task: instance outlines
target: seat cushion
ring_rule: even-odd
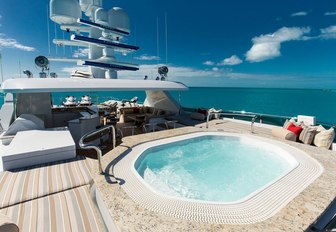
[[[80,157],[66,161],[56,162],[52,164],[39,165],[28,169],[18,169],[14,171],[7,171],[0,173],[0,209],[6,207],[22,202],[27,201],[76,187],[89,184],[92,179],[89,173],[86,160],[81,157]]]
[[[274,127],[272,130],[272,135],[275,137],[277,137],[285,140],[296,141],[296,135],[292,132],[284,128],[280,127]]]
[[[287,130],[291,131],[295,134],[298,139],[301,132],[303,129],[301,126],[295,126],[295,125],[291,123],[288,127]]]
[[[76,188],[55,194],[29,201],[6,208],[0,210],[0,213],[7,215],[19,227],[20,232],[51,231],[49,232],[58,231],[101,231],[96,216],[94,206],[91,199],[88,185]]]
[[[299,140],[305,144],[309,144],[308,145],[312,144],[313,141],[316,133],[316,129],[313,127],[303,127],[303,129],[301,133],[300,132]]]
[[[332,144],[335,137],[335,132],[333,128],[330,128],[330,129],[322,131],[316,134],[314,140],[314,145],[318,147],[323,147],[329,149],[330,149],[331,145]]]
[[[46,127],[44,127],[44,122],[40,119],[34,115],[30,114],[23,114],[15,120],[8,129],[8,130],[3,133],[2,135],[5,136],[16,135],[18,131],[37,130],[42,130]]]

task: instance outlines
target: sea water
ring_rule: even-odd
[[[280,115],[294,117],[301,114],[306,115],[316,116],[317,121],[336,124],[336,90],[328,89],[284,89],[262,88],[211,88],[199,87],[197,88],[191,88],[187,91],[177,92],[171,92],[172,96],[184,107],[191,108],[213,108],[227,110],[231,110]],[[82,95],[89,94],[94,102],[98,101],[100,102],[111,99],[130,99],[135,96],[138,96],[140,101],[144,101],[145,93],[138,91],[126,91],[122,92],[100,92],[66,93],[58,93],[53,95],[53,104],[61,104],[65,97],[69,95],[75,95],[79,101]],[[0,104],[3,105],[3,94],[0,98]]]

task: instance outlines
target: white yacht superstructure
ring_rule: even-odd
[[[0,231],[165,231],[221,231],[225,230],[236,231],[285,230],[308,228],[314,221],[324,211],[335,195],[334,170],[336,159],[333,151],[298,143],[294,134],[292,142],[274,138],[284,146],[292,146],[322,163],[315,181],[302,192],[295,191],[290,203],[280,194],[286,194],[281,190],[287,183],[284,177],[279,180],[279,196],[273,193],[270,197],[282,197],[286,204],[278,206],[281,212],[256,220],[254,214],[249,215],[252,219],[244,225],[236,225],[231,219],[235,217],[245,217],[233,213],[222,221],[208,221],[208,215],[217,213],[218,206],[214,204],[214,210],[201,210],[197,212],[203,217],[194,217],[187,213],[197,209],[191,200],[184,205],[178,215],[168,214],[166,209],[180,207],[173,197],[168,201],[164,197],[156,204],[132,179],[125,185],[126,178],[122,175],[116,176],[118,168],[127,174],[136,170],[116,166],[136,147],[150,141],[155,145],[158,139],[174,138],[180,135],[213,130],[220,134],[224,130],[233,133],[248,133],[256,139],[261,136],[272,140],[272,131],[276,126],[262,125],[262,118],[256,123],[257,115],[228,113],[211,109],[201,109],[190,114],[181,115],[181,105],[170,95],[169,91],[184,91],[188,89],[183,83],[164,81],[167,76],[168,68],[164,66],[157,69],[162,81],[117,79],[117,72],[122,70],[135,71],[139,69],[138,65],[116,60],[116,53],[127,54],[140,48],[123,43],[122,39],[130,34],[130,22],[127,13],[119,7],[104,9],[102,0],[50,0],[50,19],[59,25],[64,32],[72,33],[70,40],[58,39],[52,40],[56,45],[85,47],[89,49],[88,59],[70,59],[50,58],[54,61],[70,61],[89,68],[87,72],[75,71],[73,77],[57,77],[56,73],[49,73],[48,60],[42,56],[37,57],[35,62],[42,70],[39,78],[34,78],[30,70],[23,70],[29,78],[19,79],[8,79],[1,84],[1,90],[5,95],[5,101],[0,111]],[[61,105],[53,102],[52,94],[70,92],[84,94],[95,92],[110,92],[112,96],[114,91],[143,91],[147,94],[142,105],[138,104],[138,98],[120,101],[93,102],[90,96],[85,95],[79,99],[69,95]],[[140,196],[142,204],[138,202],[122,188],[133,183],[135,189],[132,195]],[[250,117],[252,124],[235,119],[221,120],[219,116]],[[245,206],[264,214],[258,202],[262,201],[271,204],[267,198],[259,198],[255,200],[258,207]],[[225,212],[237,208],[244,214],[248,211],[241,205],[230,206],[222,205]],[[332,210],[327,212],[326,224],[335,217]],[[289,132],[277,126],[282,137],[286,137]],[[305,117],[310,123],[314,126],[315,118]],[[172,155],[176,158],[181,155],[179,151]],[[322,197],[316,197],[320,192],[324,192]],[[300,210],[303,205],[310,210]],[[163,129],[158,133],[147,133]],[[115,147],[117,136],[119,146]],[[304,181],[296,180],[298,185]],[[317,228],[326,228],[324,224]],[[292,170],[294,177],[297,170]],[[286,191],[293,192],[291,188]],[[167,207],[168,202],[173,202]]]
[[[78,65],[89,66],[89,72],[76,72],[75,77],[57,77],[57,73],[50,73],[50,78],[45,71],[49,72],[48,60],[41,55],[35,59],[35,64],[43,69],[39,78],[33,78],[29,69],[25,71],[29,78],[21,79],[8,79],[2,83],[1,90],[5,95],[5,102],[0,111],[1,126],[0,145],[0,177],[1,181],[0,216],[1,221],[0,230],[4,229],[26,231],[82,231],[115,230],[116,228],[101,200],[89,173],[91,162],[78,155],[80,146],[85,147],[89,136],[93,134],[90,139],[91,145],[102,148],[112,135],[115,141],[116,133],[106,136],[106,130],[114,127],[119,118],[118,104],[103,105],[92,104],[90,96],[83,96],[79,102],[69,95],[62,106],[52,103],[52,93],[77,92],[83,93],[125,91],[146,91],[146,98],[142,107],[152,109],[156,108],[174,115],[179,114],[180,106],[170,95],[168,91],[184,91],[188,88],[180,83],[164,81],[127,80],[117,79],[117,70],[138,70],[138,65],[116,61],[115,52],[126,54],[140,48],[136,46],[121,43],[123,37],[130,34],[129,17],[123,10],[117,7],[108,10],[102,9],[102,0],[50,0],[50,19],[61,25],[61,29],[73,34],[70,41],[54,40],[56,45],[75,45],[89,48],[89,58],[84,60],[75,60]],[[50,209],[48,212],[35,207],[36,203]],[[128,102],[135,106],[138,99],[134,98]],[[25,213],[24,208],[30,208],[34,211]],[[55,224],[55,218],[62,221],[60,225]],[[17,190],[21,193],[17,195],[9,194]],[[104,127],[107,121],[113,125]],[[20,215],[12,214],[19,209]],[[98,129],[98,138],[94,133]],[[121,136],[125,134],[119,129]],[[102,157],[98,153],[98,161]],[[16,179],[16,172],[20,177]],[[48,184],[44,183],[46,177]],[[99,211],[95,210],[98,205]]]

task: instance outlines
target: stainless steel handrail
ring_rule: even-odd
[[[260,116],[272,117],[279,118],[287,119],[290,118],[295,118],[297,117],[289,116],[279,115],[273,114],[269,114],[253,112],[246,111],[230,110],[223,110],[224,112],[222,113],[229,113],[244,114]]]
[[[208,130],[209,126],[209,122],[210,116],[215,115],[233,116],[235,116],[250,117],[251,119],[251,133],[254,133],[254,124],[257,117],[257,115],[249,114],[240,114],[230,113],[214,112],[209,112],[207,115],[206,127]]]
[[[113,149],[115,148],[116,144],[116,131],[114,126],[113,125],[109,125],[109,126],[96,130],[89,132],[82,136],[79,142],[79,146],[83,149],[93,149],[97,152],[98,162],[98,167],[100,174],[104,174],[101,161],[102,157],[102,152],[99,146],[98,146],[91,144],[84,143],[83,141],[88,137],[94,136],[100,133],[100,137],[101,137],[105,134],[101,133],[106,130],[109,130],[110,134],[112,131],[111,137]]]

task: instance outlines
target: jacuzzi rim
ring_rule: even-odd
[[[203,132],[199,133],[194,133],[156,140],[141,144],[134,148],[132,153],[137,147],[143,151],[138,152],[137,157],[133,159],[132,166],[132,171],[135,177],[151,191],[163,197],[170,198],[174,200],[188,201],[196,203],[211,204],[216,205],[220,204],[227,205],[239,204],[248,200],[278,181],[287,175],[299,166],[299,163],[288,150],[271,143],[268,139],[266,143],[266,141],[261,138],[261,139],[244,134],[237,134],[218,132]],[[276,149],[275,153],[285,160],[291,167],[282,174],[277,177],[269,182],[240,199],[235,201],[211,201],[196,199],[186,198],[168,195],[158,191],[152,186],[143,179],[140,175],[136,169],[135,165],[138,160],[141,156],[145,152],[149,149],[172,143],[199,137],[204,137],[206,136],[236,137],[240,139],[254,141],[265,145],[270,146]],[[155,146],[147,146],[150,144],[154,143],[155,141]],[[175,140],[171,141],[173,137]]]
[[[126,181],[121,186],[130,198],[146,209],[159,213],[183,219],[209,223],[232,224],[249,224],[263,221],[273,216],[303,191],[321,175],[324,169],[321,164],[301,149],[299,149],[283,142],[250,134],[219,132],[195,132],[168,138],[159,139],[141,143],[141,140],[136,146],[132,147],[130,152],[114,166],[114,174]],[[160,141],[176,141],[176,138],[203,135],[207,134],[222,135],[228,135],[250,137],[281,146],[286,150],[289,149],[299,164],[296,168],[257,194],[245,201],[237,204],[222,204],[218,201],[211,205],[208,201],[202,202],[199,200],[191,200],[175,198],[155,192],[147,185],[134,168],[134,162],[144,150],[142,145],[147,144],[156,144]],[[136,152],[138,155],[134,158]]]

